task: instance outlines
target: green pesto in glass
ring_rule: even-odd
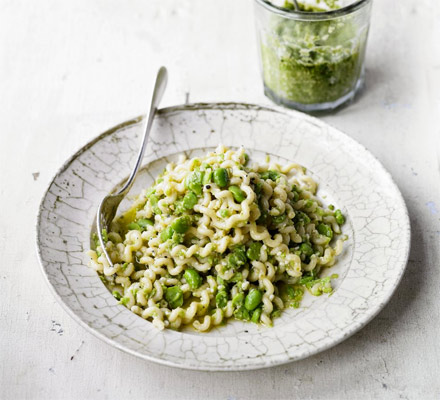
[[[263,77],[266,94],[277,102],[310,105],[333,103],[346,96],[350,96],[360,81],[365,50],[367,30],[358,35],[358,28],[349,15],[333,19],[302,20],[283,18],[275,16],[261,37],[261,50]],[[301,8],[302,12],[322,12],[323,9],[308,6]]]

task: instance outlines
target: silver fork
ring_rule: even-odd
[[[110,225],[116,214],[118,206],[129,191],[133,184],[142,161],[149,135],[158,106],[162,98],[167,85],[168,75],[166,68],[162,66],[158,71],[157,75],[149,112],[146,122],[144,134],[142,142],[134,168],[125,184],[117,193],[107,195],[101,202],[98,209],[96,220],[97,233],[102,250],[111,268],[113,268],[113,264],[106,249],[102,233],[103,228],[109,231]]]

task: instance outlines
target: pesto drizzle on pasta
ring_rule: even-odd
[[[198,331],[206,331],[232,317],[269,326],[285,307],[299,307],[305,289],[315,296],[332,292],[331,279],[338,276],[320,277],[322,270],[333,265],[342,250],[343,239],[340,227],[344,222],[344,216],[331,205],[325,210],[316,196],[317,184],[300,165],[294,163],[284,166],[275,163],[248,166],[248,158],[243,147],[236,151],[221,146],[202,158],[187,159],[183,157],[176,163],[169,163],[150,189],[142,191],[128,211],[113,222],[111,232],[105,234],[106,248],[114,264],[114,268],[110,268],[98,244],[95,249],[88,252],[91,267],[95,269],[119,301],[133,312],[150,321],[159,329],[168,328],[177,329],[190,324]]]

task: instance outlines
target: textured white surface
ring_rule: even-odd
[[[47,184],[58,168],[72,153],[100,132],[119,122],[143,112],[151,87],[151,77],[161,63],[169,66],[172,79],[163,105],[183,103],[188,91],[191,101],[241,101],[269,103],[263,96],[258,74],[251,5],[250,1],[165,0],[111,1],[1,1],[0,6],[0,171],[2,223],[0,227],[0,289],[3,297],[0,303],[0,399],[33,398],[186,398],[190,399],[301,398],[385,398],[434,399],[440,396],[438,334],[440,330],[439,273],[440,204],[437,144],[440,103],[440,4],[429,0],[376,0],[373,6],[372,24],[367,57],[367,88],[356,103],[324,119],[352,136],[372,151],[392,174],[403,193],[409,209],[414,234],[408,268],[401,284],[388,306],[363,330],[335,348],[303,361],[262,371],[234,373],[205,373],[177,370],[142,361],[114,349],[96,339],[73,321],[58,305],[46,286],[39,270],[34,249],[34,223],[38,204]]]

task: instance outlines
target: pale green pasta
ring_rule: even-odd
[[[344,238],[339,227],[346,221],[341,212],[330,205],[326,210],[316,196],[317,184],[300,165],[292,163],[284,166],[274,163],[261,165],[249,163],[244,149],[232,150],[220,145],[216,150],[200,158],[187,159],[183,157],[176,163],[169,163],[151,188],[142,191],[128,211],[113,222],[111,232],[106,233],[106,248],[114,264],[114,268],[110,268],[99,245],[88,252],[91,267],[99,272],[117,300],[133,312],[150,321],[159,329],[167,328],[178,329],[191,324],[197,331],[206,331],[232,318],[272,326],[272,320],[288,307],[298,307],[306,289],[314,295],[332,292],[331,277],[320,278],[321,271],[332,266],[341,252]]]

